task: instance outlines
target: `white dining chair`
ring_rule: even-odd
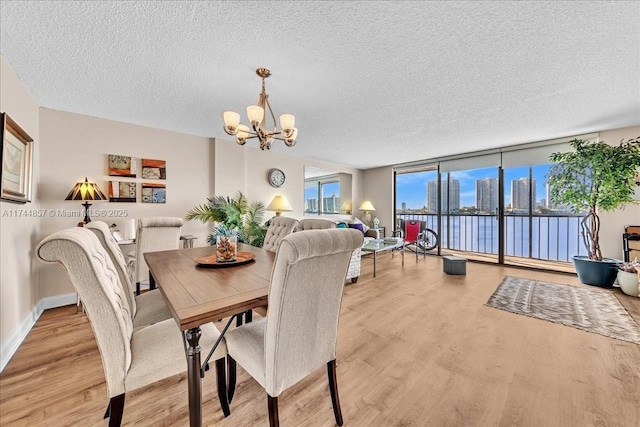
[[[140,287],[141,283],[149,279],[149,271],[143,255],[146,252],[150,252],[177,249],[179,249],[181,228],[184,222],[181,218],[173,217],[151,217],[139,219],[136,240],[136,266],[135,270],[136,290],[136,295],[140,295]]]
[[[270,427],[279,426],[278,395],[301,380],[319,367],[327,365],[329,384],[336,424],[343,425],[338,392],[336,370],[336,351],[338,323],[345,279],[352,252],[363,244],[363,234],[357,230],[328,229],[308,231],[289,235],[282,239],[278,249],[272,273],[268,299],[269,310],[267,317],[255,322],[249,323],[227,332],[225,338],[229,355],[229,401],[234,397],[236,361],[266,390],[268,403]]]
[[[124,411],[125,394],[163,379],[185,372],[187,368],[184,342],[181,332],[173,318],[134,330],[131,313],[125,289],[119,282],[118,274],[109,256],[94,233],[87,229],[76,227],[57,232],[43,239],[36,248],[36,258],[46,263],[61,264],[67,271],[74,287],[82,299],[98,345],[104,370],[109,403],[105,418],[109,417],[109,427],[120,426]],[[222,343],[216,349],[212,357],[215,361],[218,392],[218,397],[225,417],[229,414],[226,378],[226,346]],[[204,348],[211,348],[220,335],[214,324],[201,325],[202,335],[199,344]]]
[[[126,264],[125,258],[119,246],[113,237],[107,224],[102,221],[92,221],[84,226],[94,233],[109,256],[114,266],[124,290],[131,312],[134,328],[145,326],[164,320],[172,318],[172,315],[165,302],[163,295],[158,291],[154,291],[146,292],[136,296]]]
[[[294,232],[295,229],[298,223],[298,220],[282,216],[276,216],[270,220],[270,223],[265,236],[263,247],[263,249],[273,252],[276,252],[277,248],[284,237]]]

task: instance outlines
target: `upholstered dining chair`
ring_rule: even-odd
[[[264,239],[263,249],[273,252],[276,252],[279,245],[282,239],[293,232],[298,224],[298,220],[291,218],[281,216],[272,217]]]
[[[336,223],[332,221],[319,218],[308,218],[300,221],[295,231],[297,232],[304,231],[322,229],[329,229],[336,228]],[[353,252],[351,257],[348,271],[346,276],[346,280],[350,280],[352,283],[356,283],[359,277],[361,270],[361,259],[362,253],[361,248],[357,248]]]
[[[118,275],[110,258],[94,233],[84,228],[73,228],[57,232],[43,239],[36,248],[36,255],[42,262],[62,264],[83,302],[97,342],[104,368],[109,404],[105,418],[109,416],[109,426],[120,426],[124,410],[125,394],[168,377],[187,371],[184,342],[180,330],[172,318],[134,331],[125,289],[119,283]],[[226,345],[219,345],[214,353],[219,398],[224,414],[229,415],[227,395],[225,362]],[[214,324],[210,323],[202,326],[201,346],[211,348],[220,335]]]
[[[149,271],[143,255],[146,252],[150,252],[166,250],[178,249],[180,244],[180,234],[183,221],[181,218],[173,217],[150,217],[138,219],[138,227],[136,241],[136,266],[135,270],[136,290],[136,295],[140,295],[140,283],[149,279]]]
[[[229,355],[229,398],[234,397],[236,361],[267,391],[270,426],[278,426],[278,395],[323,365],[327,365],[330,390],[336,423],[343,425],[338,392],[336,370],[336,351],[338,322],[346,274],[352,252],[363,244],[363,234],[356,230],[327,229],[306,231],[289,235],[282,240],[277,252],[272,273],[268,299],[269,311],[268,316],[258,321],[247,324],[227,332],[225,338]]]
[[[84,226],[94,233],[109,256],[114,266],[119,278],[119,282],[122,286],[129,305],[132,317],[134,329],[142,326],[146,326],[160,321],[173,318],[160,292],[147,292],[140,295],[136,296],[126,264],[125,258],[120,248],[111,233],[108,225],[102,221],[92,221]]]

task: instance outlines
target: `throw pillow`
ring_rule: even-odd
[[[347,224],[344,222],[338,222],[336,226],[336,228],[348,228]]]
[[[361,224],[363,229],[363,233],[366,233],[369,229],[370,227],[366,225],[366,224],[361,221],[356,217],[353,222],[355,224]]]
[[[355,223],[348,224],[348,227],[351,228],[360,230],[363,234],[363,236],[365,232],[362,226],[363,224],[360,223],[360,224],[353,222]]]

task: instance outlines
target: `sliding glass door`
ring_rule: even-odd
[[[437,191],[438,173],[437,165],[432,167],[428,165],[417,168],[407,169],[395,172],[395,202],[396,222],[394,230],[399,230],[399,220],[415,220],[426,221],[427,227],[434,230],[438,229],[438,193],[431,191],[432,186],[435,181]]]
[[[550,200],[550,189],[546,183],[546,177],[552,165],[547,162],[551,153],[569,150],[570,146],[564,141],[560,143],[535,145],[527,148],[504,149],[500,152],[444,160],[425,166],[396,169],[396,219],[418,219],[427,221],[429,227],[439,233],[440,250],[484,261],[562,270],[567,270],[572,255],[587,253],[580,235],[580,220],[584,213],[572,213],[564,206],[554,205]]]
[[[491,168],[470,169],[447,172],[442,174],[442,232],[441,247],[449,250],[471,253],[478,258],[490,262],[497,262],[499,251],[499,232],[498,219],[499,193],[498,180],[499,170],[496,166]]]

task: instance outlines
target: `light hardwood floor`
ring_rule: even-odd
[[[346,288],[340,321],[337,367],[339,389],[345,426],[637,426],[640,419],[640,346],[553,323],[506,312],[484,305],[506,274],[577,285],[576,277],[475,263],[468,263],[466,276],[449,276],[443,273],[441,258],[433,256],[417,261],[408,253],[402,268],[400,257],[385,253],[378,257],[377,278],[372,277],[372,259],[362,259],[362,274],[357,283]],[[102,419],[107,399],[100,357],[86,316],[75,313],[75,306],[45,311],[0,378],[0,425],[84,426],[107,425]],[[158,426],[188,425],[186,375],[177,376],[127,395],[123,425]],[[215,395],[215,374],[210,370],[203,382],[205,424],[224,426],[268,426],[266,395],[261,387],[240,368],[231,417],[224,419]],[[325,369],[320,369],[280,396],[280,419],[283,426],[333,426],[334,422]],[[636,321],[640,321],[640,300],[613,291]]]

